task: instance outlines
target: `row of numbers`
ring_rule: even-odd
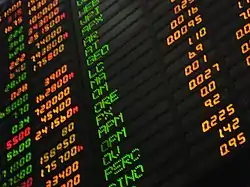
[[[1,182],[3,187],[8,186],[17,186],[29,177],[32,181],[33,180],[30,176],[33,168],[31,163],[32,155],[29,151],[31,144],[31,128],[29,122],[29,117],[27,114],[29,110],[29,106],[28,101],[29,97],[28,90],[28,84],[29,83],[25,82],[27,78],[26,59],[26,55],[24,52],[25,48],[24,33],[23,21],[23,17],[22,2],[20,1],[15,3],[9,11],[4,13],[8,23],[7,27],[5,28],[5,32],[8,36],[9,56],[10,64],[8,68],[10,72],[9,75],[11,82],[6,85],[5,92],[10,92],[10,101],[12,102],[6,109],[5,114],[3,117],[12,112],[14,112],[13,116],[15,121],[11,123],[13,123],[11,137],[6,143],[7,158],[7,162],[10,163],[10,168],[4,170],[5,174],[5,182]],[[30,183],[24,187],[29,187],[33,184]],[[23,155],[24,150],[28,152],[27,154]],[[20,119],[17,122],[16,119]],[[10,162],[13,160],[15,162]],[[14,11],[12,10],[17,9]]]
[[[56,135],[56,141],[52,141],[49,147],[42,151],[39,161],[39,167],[41,179],[41,184],[46,187],[63,185],[63,181],[76,177],[77,173],[76,173],[80,168],[80,161],[76,160],[76,155],[83,151],[83,146],[77,145],[77,137],[75,132],[77,124],[74,117],[79,113],[80,108],[75,103],[72,97],[72,83],[74,83],[76,74],[71,69],[68,65],[70,61],[66,61],[63,65],[55,68],[50,74],[44,73],[46,77],[42,81],[44,86],[42,91],[35,96],[37,106],[35,107],[33,111],[40,123],[39,127],[36,130],[34,139],[38,145],[55,133]],[[69,31],[66,30],[63,20],[67,18],[68,14],[63,11],[65,3],[64,1],[57,0],[47,1],[49,0],[37,1],[33,0],[29,5],[30,9],[29,13],[30,17],[29,21],[30,27],[28,35],[28,44],[33,47],[31,57],[31,61],[34,63],[33,68],[33,72],[44,71],[42,68],[46,69],[54,63],[54,60],[64,54],[67,49],[67,41],[71,38]],[[77,177],[77,182],[80,183],[80,178]]]

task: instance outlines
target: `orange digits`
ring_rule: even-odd
[[[63,184],[59,187],[72,187],[78,185],[80,182],[80,174],[77,174],[74,178],[69,180],[64,184]]]
[[[40,106],[40,108],[35,110],[35,111],[37,115],[38,116],[39,116],[48,110],[53,106],[55,105],[64,98],[70,94],[70,87],[66,87],[63,91],[61,91],[51,99],[49,100],[44,104]],[[59,107],[60,111],[62,111],[61,108],[64,107],[63,108],[67,107],[71,105],[71,97],[68,97],[68,98],[61,102],[57,107]],[[62,106],[60,105],[64,105]]]
[[[244,12],[240,13],[240,15],[238,16],[243,17],[244,20],[246,20],[250,18],[250,8],[249,8]]]
[[[190,4],[191,4],[195,1],[193,0],[182,0],[181,3],[181,4],[176,5],[174,8],[174,12],[175,14],[179,14],[181,11],[186,9],[189,3]],[[176,1],[175,0],[171,0],[172,3]]]
[[[247,58],[246,56],[246,59],[245,59],[248,66],[250,66],[250,54]]]
[[[229,148],[232,147],[236,148],[237,147],[240,145],[244,144],[246,141],[246,137],[245,137],[243,132],[240,133],[236,136],[238,137],[232,138],[228,141],[229,142],[223,144],[223,145],[220,146],[220,152],[221,156],[226,156],[229,152],[230,154],[230,152]]]
[[[177,17],[178,18],[174,20],[170,23],[171,29],[172,30],[173,30],[180,25],[185,21],[184,16],[185,15],[181,15]]]
[[[224,144],[220,146],[220,152],[221,156],[225,156],[230,152],[227,145],[228,144]]]
[[[215,81],[211,81],[211,83],[210,81],[206,87],[205,85],[202,89],[201,87],[200,93],[201,97],[205,97],[211,93],[212,92],[216,90],[216,82]]]
[[[204,73],[205,74],[200,74],[190,81],[189,82],[189,90],[191,91],[193,90],[198,86],[204,83],[204,81],[209,79],[211,78],[212,70],[213,69],[208,68],[210,69],[206,69]]]
[[[46,77],[44,81],[46,87],[47,86],[50,84],[50,83],[59,78],[64,74],[67,72],[67,66],[66,64],[64,65],[60,68],[55,71],[55,72],[51,74],[47,77]]]
[[[198,12],[198,7],[190,7],[192,8],[188,9],[188,13],[189,17],[190,17]]]
[[[245,54],[249,52],[250,48],[250,40],[248,40],[248,41],[244,43],[241,47],[241,50],[243,54]]]
[[[200,65],[199,64],[199,60],[194,61],[191,65],[188,65],[185,69],[185,75],[188,76],[191,74],[195,71],[199,69]]]
[[[74,122],[70,122],[72,123],[68,124],[68,126],[64,127],[62,130],[62,137],[66,136],[67,134],[71,132],[75,129]]]
[[[223,126],[223,128],[221,129],[219,129],[220,137],[223,138],[224,138],[223,131],[226,132],[231,132],[236,130],[240,127],[239,124],[239,118],[237,117],[232,120],[232,124],[228,123],[227,126]]]
[[[215,106],[220,103],[220,97],[221,97],[219,93],[218,93],[214,95],[212,99],[209,99],[204,102],[204,106],[206,107],[210,107],[211,108]]]
[[[34,140],[39,141],[53,130],[63,124],[61,131],[64,140],[56,145],[56,146],[45,152],[40,159],[40,163],[42,166],[41,173],[41,177],[47,177],[50,172],[59,170],[59,164],[65,163],[80,152],[79,146],[74,145],[76,140],[76,134],[73,134],[75,129],[75,125],[71,118],[74,114],[78,113],[79,109],[78,106],[72,106],[72,99],[70,96],[71,91],[70,86],[68,86],[69,81],[74,78],[74,72],[68,73],[68,69],[67,65],[63,65],[44,79],[44,83],[45,89],[43,93],[39,94],[36,98],[36,102],[41,104],[35,110],[36,114],[40,117],[41,121],[46,123],[46,125],[37,131]],[[30,24],[28,42],[30,44],[34,44],[38,50],[31,55],[31,59],[34,63],[33,67],[33,71],[36,71],[60,55],[65,49],[65,43],[69,36],[68,32],[65,32],[60,24],[66,17],[65,13],[59,11],[59,0],[53,0],[49,5],[47,0],[30,0],[28,3],[30,17],[29,24]],[[68,166],[63,170],[56,174],[46,181],[46,187],[55,186],[59,185],[61,179],[65,179],[66,183],[61,186],[74,186],[80,184],[80,174],[75,175],[79,168],[79,161],[75,161],[74,163]],[[47,35],[40,40],[41,35]]]
[[[239,133],[237,136],[237,140],[239,140],[239,144],[241,145],[245,143],[246,141],[246,139],[243,132]]]
[[[221,109],[218,113],[219,114],[216,114],[210,117],[210,119],[203,122],[202,125],[203,132],[205,132],[209,131],[212,127],[216,126],[219,121],[221,122],[225,120],[227,115],[228,117],[234,114],[235,113],[235,109],[234,109],[232,104],[229,104],[225,109]],[[234,128],[238,127],[236,126],[239,119],[238,118],[234,118],[233,123],[235,124],[234,127]]]
[[[12,101],[22,94],[23,93],[27,91],[28,89],[28,84],[26,83],[24,84],[15,91],[11,93],[11,101]]]
[[[207,27],[202,27],[199,31],[195,33],[195,40],[194,38],[195,41],[193,41],[193,40],[190,36],[189,41],[189,45],[194,45],[192,44],[196,41],[199,41],[201,38],[205,37],[207,33],[206,28]],[[203,20],[200,20],[200,24],[202,21]],[[199,14],[198,16],[200,16]]]

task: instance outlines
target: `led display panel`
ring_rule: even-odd
[[[74,187],[208,187],[212,186],[241,187],[249,187],[250,149],[250,36],[250,0],[220,1],[204,0],[200,1],[192,0],[9,0],[0,5],[0,178],[0,187]]]

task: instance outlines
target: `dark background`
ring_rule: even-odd
[[[171,34],[170,23],[176,17],[173,12],[173,5],[165,0],[100,0],[100,10],[103,14],[104,22],[95,28],[100,32],[100,44],[108,43],[111,49],[108,55],[103,59],[110,87],[119,91],[120,99],[113,107],[116,112],[123,111],[128,137],[120,144],[121,148],[125,153],[132,147],[140,147],[141,155],[141,160],[145,170],[144,176],[137,182],[136,186],[141,187],[201,187],[213,186],[232,187],[247,187],[249,183],[249,168],[250,164],[249,157],[250,120],[249,99],[250,91],[249,87],[250,79],[249,69],[246,65],[240,47],[243,42],[238,42],[235,37],[235,32],[246,23],[239,18],[239,9],[236,1],[219,1],[205,0],[193,3],[199,7],[199,12],[203,19],[203,23],[189,31],[189,35],[183,37],[177,42],[169,47],[164,44],[164,38]],[[84,48],[79,49],[77,54],[75,43],[81,41],[79,29],[79,22],[76,18],[77,13],[75,7],[70,8],[75,27],[71,27],[73,22],[69,20],[65,23],[71,31],[72,39],[69,44],[71,51],[65,52],[65,56],[72,58],[72,71],[78,72],[79,76],[75,84],[77,90],[74,97],[84,108],[83,116],[79,117],[78,121],[85,124],[77,130],[78,136],[85,137],[78,142],[87,142],[86,156],[87,166],[82,166],[81,171],[85,179],[80,186],[103,186],[104,175],[99,146],[100,142],[97,138],[97,129],[94,125],[94,115],[92,111],[87,75],[87,68],[84,61]],[[206,26],[208,33],[202,40],[210,63],[200,69],[199,74],[216,62],[220,64],[221,71],[212,76],[216,80],[218,92],[222,94],[222,103],[210,110],[203,108],[203,102],[198,91],[190,92],[188,88],[189,77],[185,77],[184,68],[191,62],[187,58],[187,53],[190,48],[187,42],[188,36],[192,35],[202,26]],[[240,125],[247,138],[248,142],[225,157],[220,156],[219,147],[222,143],[218,134],[218,127],[207,133],[203,133],[200,123],[230,103],[233,103],[240,119]],[[62,64],[66,57],[62,56],[54,65],[49,65],[43,70],[43,74],[33,78],[40,81],[32,86],[41,84],[44,77]],[[7,60],[2,59],[0,78],[0,93],[6,83],[5,74]],[[33,176],[39,181],[38,171],[34,171]],[[55,145],[47,143],[45,149],[49,149]],[[8,134],[3,126],[0,134]],[[1,147],[7,138],[1,138]],[[32,147],[34,154],[39,145]],[[5,50],[1,50],[0,54],[4,57]],[[246,36],[243,40],[248,41],[250,37]],[[1,40],[1,49],[5,45]],[[52,136],[61,133],[56,131]],[[0,100],[0,104],[3,105],[4,100]],[[11,125],[4,121],[5,126]],[[35,97],[36,93],[30,93]]]

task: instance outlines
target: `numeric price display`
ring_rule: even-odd
[[[37,184],[45,186],[79,186],[83,179],[80,173],[81,165],[80,157],[85,148],[85,146],[76,131],[77,127],[81,125],[78,117],[81,110],[79,103],[80,100],[76,93],[76,89],[81,87],[79,72],[77,70],[77,58],[70,55],[73,37],[70,33],[72,29],[69,24],[65,23],[65,20],[70,18],[70,13],[66,10],[67,4],[63,1],[55,0],[53,1],[28,1],[29,26],[28,31],[28,42],[30,53],[30,62],[32,62],[32,70],[34,75],[39,74],[43,74],[40,79],[33,82],[35,85],[39,80],[41,86],[35,97],[35,103],[33,111],[36,117],[37,125],[34,138],[36,146],[41,146],[45,144],[49,141],[49,146],[39,151],[39,171],[40,175]],[[50,65],[53,67],[46,71],[46,67]]]
[[[2,128],[6,129],[2,132],[1,147],[4,148],[1,159],[1,187],[14,186],[30,187],[33,186],[59,186],[63,187],[74,186],[79,186],[86,183],[86,179],[88,175],[92,175],[91,170],[87,165],[90,153],[85,153],[89,146],[84,140],[88,141],[86,136],[88,133],[86,126],[88,120],[87,113],[84,114],[84,100],[79,90],[83,89],[76,50],[74,31],[72,23],[66,22],[67,19],[72,19],[69,4],[69,2],[61,0],[47,1],[49,0],[29,0],[25,1],[16,1],[13,3],[7,3],[2,6],[4,10],[1,15],[1,45],[5,50],[3,52],[4,64],[3,68],[4,76],[9,77],[2,84],[4,95],[7,99],[2,101],[1,120]],[[90,173],[84,176],[83,167]]]
[[[250,96],[248,67],[250,63],[249,53],[250,49],[249,0],[222,1],[172,0],[139,0],[135,1],[107,0],[15,0],[3,2],[0,6],[0,54],[1,58],[0,83],[0,187],[117,187],[170,187],[209,186],[246,187],[250,184],[248,175],[250,166],[249,146],[250,128]]]

